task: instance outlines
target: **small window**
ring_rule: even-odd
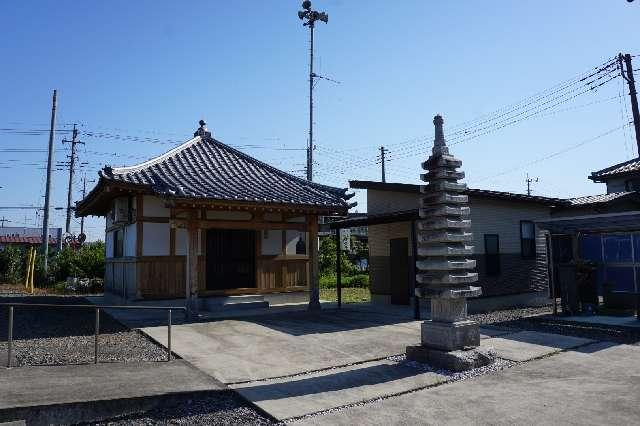
[[[494,275],[498,275],[500,272],[500,260],[499,237],[497,234],[484,234],[485,256],[485,273],[489,276]]]
[[[113,256],[114,258],[118,258],[123,257],[123,230],[121,229],[119,230],[115,230],[113,234]]]
[[[531,221],[521,221],[520,224],[521,248],[522,256],[525,259],[530,259],[535,258],[536,253],[535,238],[535,224]]]

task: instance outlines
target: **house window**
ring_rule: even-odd
[[[485,273],[489,276],[494,275],[498,275],[500,272],[500,260],[499,237],[497,234],[484,234],[485,256]]]
[[[535,258],[536,253],[535,240],[535,224],[531,221],[521,221],[520,226],[521,248],[522,258],[526,259],[530,259]]]
[[[118,230],[115,230],[113,234],[113,256],[114,258],[118,258],[123,257],[123,241],[124,237],[122,228]]]

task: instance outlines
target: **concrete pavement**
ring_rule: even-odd
[[[417,424],[458,425],[462,424],[485,425],[509,425],[520,424],[553,425],[557,424],[578,425],[634,425],[640,423],[640,407],[638,400],[640,389],[640,347],[599,342],[545,358],[532,361],[495,373],[419,391],[371,403],[300,420],[294,423],[309,425],[365,425],[413,425]]]
[[[305,312],[225,320],[176,326],[173,333],[172,346],[175,352],[201,370],[227,384],[269,414],[280,420],[286,420],[377,399],[439,385],[452,378],[407,365],[390,357],[404,353],[406,346],[417,343],[420,335],[420,322],[409,319],[405,312],[343,309],[339,311]],[[528,361],[592,343],[592,340],[554,334],[494,328],[481,328],[482,346],[494,348],[500,358],[519,362]],[[162,326],[142,330],[161,343],[165,343],[166,331]]]
[[[5,368],[0,368],[0,421],[20,420],[37,412],[52,411],[57,406],[57,415],[66,411],[70,417],[64,417],[66,422],[73,419],[73,410],[77,411],[81,419],[93,410],[96,414],[115,407],[118,415],[126,411],[124,401],[135,402],[130,408],[136,410],[148,407],[150,402],[145,399],[197,392],[222,391],[228,389],[215,379],[202,373],[184,361],[176,360],[170,362],[147,362],[109,363],[56,366]]]

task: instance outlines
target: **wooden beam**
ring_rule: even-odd
[[[308,225],[303,223],[269,222],[245,221],[233,221],[213,220],[201,219],[195,221],[197,227],[204,229],[234,229],[257,230],[297,230],[305,233],[308,229]],[[176,218],[171,220],[171,225],[174,227],[188,227],[189,219],[180,219]]]
[[[199,240],[198,236],[199,232],[197,217],[197,210],[190,213],[190,218],[187,225],[187,262],[185,270],[186,272],[186,303],[187,313],[190,319],[197,318],[198,314],[198,244]]]
[[[141,194],[137,194],[136,197],[136,256],[142,256],[143,252],[143,221],[140,219],[144,216],[143,197]]]
[[[309,298],[309,310],[316,310],[320,309],[319,292],[318,254],[318,217],[314,215],[309,215],[307,218],[307,224],[309,232],[309,251],[310,265]]]

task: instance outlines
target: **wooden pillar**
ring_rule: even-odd
[[[315,215],[308,215],[307,217],[309,234],[309,252],[310,270],[309,293],[309,310],[317,310],[321,308],[319,294],[319,282],[318,259],[318,217]]]
[[[199,229],[196,219],[198,214],[195,211],[190,214],[187,226],[187,252],[185,269],[186,273],[186,304],[187,314],[190,319],[198,318],[198,273]]]
[[[336,281],[337,297],[338,306],[340,309],[342,302],[342,298],[341,269],[341,237],[340,233],[341,229],[337,227],[335,236],[336,246],[336,277],[337,283]]]

